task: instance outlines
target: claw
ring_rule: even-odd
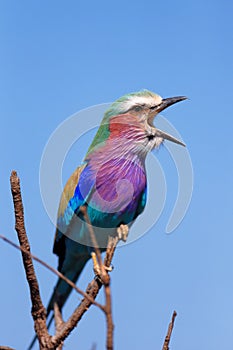
[[[100,268],[99,264],[97,260],[96,254],[95,252],[91,252],[91,255],[93,263],[93,269],[96,276],[100,276],[101,274]],[[111,272],[113,270],[113,266],[108,266],[110,267],[103,265],[104,268],[107,272]]]
[[[104,265],[105,270],[109,272],[113,272],[112,271],[114,267],[112,265],[108,267]]]
[[[129,231],[129,227],[126,225],[122,224],[117,228],[117,232],[119,240],[121,240],[125,242],[126,242],[128,235]]]
[[[97,260],[96,254],[95,252],[91,252],[91,255],[93,263],[93,269],[96,276],[100,276],[100,268],[99,264]]]

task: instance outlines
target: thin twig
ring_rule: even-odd
[[[107,329],[106,346],[107,350],[113,350],[113,332],[114,328],[112,316],[112,307],[111,296],[110,281],[110,277],[106,269],[106,265],[103,264],[100,251],[95,235],[94,231],[87,213],[86,205],[80,208],[82,213],[87,224],[91,239],[97,258],[101,272],[100,277],[102,284],[103,282],[105,293],[105,304],[104,308],[106,316]],[[106,252],[106,261],[110,266],[113,255],[114,252],[119,239],[117,240],[113,240],[109,236],[108,244]],[[107,255],[111,254],[111,256]]]
[[[106,301],[105,310],[106,314],[107,330],[107,335],[106,346],[108,350],[112,350],[113,348],[113,335],[114,327],[112,315],[112,308],[111,295],[110,284],[110,280],[109,278],[109,283],[105,285],[105,297]],[[109,267],[110,267],[111,263],[117,244],[119,241],[119,237],[117,236],[115,237],[109,237],[106,253],[104,262],[104,266]]]
[[[53,336],[52,341],[55,347],[69,335],[71,331],[75,328],[82,317],[88,310],[92,303],[86,298],[84,298],[76,309],[72,315],[64,325],[61,331],[57,333]],[[106,252],[105,260],[104,265],[108,267],[112,264],[111,263],[117,243],[118,243],[119,239],[115,237],[110,237],[109,239],[108,246]],[[96,278],[91,281],[87,287],[86,292],[91,298],[95,299],[97,295],[103,284],[101,280]],[[108,318],[107,331],[107,337],[109,329],[111,332],[111,337],[109,338],[109,342],[113,343],[113,325],[111,331],[111,325]],[[103,306],[106,316],[106,305]]]
[[[85,221],[86,221],[90,236],[97,258],[98,263],[101,271],[101,273],[103,280],[103,284],[105,283],[105,279],[107,274],[106,271],[106,269],[104,268],[102,260],[100,251],[93,228],[88,215],[86,206],[82,206],[81,205],[80,210],[82,213]]]
[[[113,237],[109,237],[108,243],[106,251],[106,253],[104,261],[104,266],[109,267],[111,266],[111,264],[115,250],[119,241],[119,237],[117,236]]]
[[[80,294],[84,297],[88,299],[89,299],[89,301],[104,311],[104,306],[97,302],[86,293],[81,290],[81,289],[77,287],[75,283],[74,283],[65,276],[60,272],[42,260],[33,254],[25,250],[23,247],[19,246],[12,241],[10,240],[6,237],[2,235],[0,235],[0,239],[1,239],[8,243],[17,249],[18,249],[25,253],[30,255],[32,259],[38,262],[56,275],[60,278],[62,279],[73,288],[76,292]]]
[[[105,307],[106,313],[107,331],[106,346],[107,350],[112,350],[113,348],[113,336],[114,326],[112,316],[112,310],[111,295],[110,284],[104,286],[105,288],[105,297],[106,303]]]
[[[162,350],[169,350],[169,345],[173,329],[174,325],[175,319],[177,315],[177,314],[175,310],[173,313],[171,322],[169,324],[167,334],[165,339],[164,342]]]
[[[53,343],[55,347],[63,341],[64,341],[71,331],[75,328],[82,317],[88,310],[92,303],[86,298],[84,298],[76,309],[72,315],[68,320],[63,326],[62,331],[58,332],[52,339],[52,343]],[[115,237],[114,238],[110,237],[109,239],[108,246],[106,252],[105,260],[104,265],[108,267],[112,264],[111,263],[117,243],[118,243],[119,239]],[[95,299],[97,295],[103,284],[101,280],[96,278],[91,281],[87,287],[86,292],[92,299]],[[111,325],[109,322],[108,330],[111,329]],[[103,306],[106,315],[106,306]],[[111,335],[110,341],[112,342],[113,337]]]
[[[61,331],[57,332],[52,338],[52,342],[55,348],[59,344],[67,338],[71,332],[77,325],[78,323],[81,319],[83,315],[87,312],[89,308],[92,304],[88,299],[84,298],[81,302],[80,304],[75,310],[72,315],[65,323]],[[103,284],[99,283],[96,279],[93,279],[89,284],[85,292],[91,296],[91,298],[95,299],[102,285]]]

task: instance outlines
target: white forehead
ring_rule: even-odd
[[[155,96],[134,96],[130,98],[123,102],[124,108],[125,109],[127,110],[131,108],[136,105],[146,105],[150,107],[151,106],[159,105],[162,101],[162,97],[158,95],[153,95]]]

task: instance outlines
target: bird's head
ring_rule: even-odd
[[[155,138],[159,139],[158,142],[154,142],[156,147],[164,140],[168,140],[184,146],[185,146],[182,142],[170,135],[156,128],[153,123],[156,115],[168,107],[176,103],[188,98],[184,96],[173,97],[169,98],[163,98],[157,94],[154,93],[147,90],[143,90],[138,92],[132,93],[125,95],[114,102],[111,106],[109,110],[105,113],[105,117],[109,119],[118,115],[131,115],[136,117],[140,123],[144,123],[145,132],[148,133],[148,138],[152,140]]]
[[[89,151],[105,139],[110,138],[118,138],[118,140],[127,140],[132,141],[131,144],[132,147],[136,146],[138,150],[141,144],[146,153],[154,148],[158,147],[165,139],[183,146],[185,146],[185,144],[171,135],[168,134],[156,128],[153,123],[156,115],[168,107],[176,103],[188,99],[184,96],[181,96],[168,98],[164,98],[154,93],[147,90],[143,90],[141,91],[127,94],[115,101],[105,113],[103,120]]]

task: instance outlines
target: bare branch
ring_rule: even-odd
[[[106,304],[105,308],[106,314],[107,330],[107,334],[106,345],[107,350],[112,350],[113,348],[113,336],[114,326],[112,316],[112,310],[111,295],[110,284],[104,286],[105,288],[105,294]]]
[[[110,278],[104,267],[92,226],[86,212],[86,218],[93,243],[101,269],[101,281],[94,279],[88,286],[85,293],[78,288],[73,282],[69,280],[59,272],[37,257],[31,254],[30,247],[26,233],[24,221],[24,216],[22,200],[20,188],[20,181],[15,170],[11,175],[11,189],[13,198],[15,214],[15,226],[20,244],[19,246],[0,234],[0,238],[16,248],[21,250],[26,275],[30,290],[32,305],[32,314],[34,321],[34,327],[40,343],[40,349],[62,349],[62,342],[71,332],[91,305],[94,304],[104,311],[106,316],[108,330],[107,335],[107,349],[113,349],[112,341],[113,325],[112,321],[111,306]],[[69,284],[78,292],[85,297],[66,323],[63,322],[61,315],[55,305],[55,314],[57,327],[55,336],[50,336],[46,326],[46,311],[42,303],[40,295],[39,288],[33,265],[32,259],[34,259],[54,273],[65,280]],[[117,244],[119,239],[114,240],[110,238],[105,259],[105,265],[109,267]],[[94,301],[103,283],[105,287],[106,305],[104,306]]]
[[[26,252],[30,253],[30,247],[27,236],[24,223],[24,213],[21,194],[20,185],[20,181],[17,175],[16,171],[12,171],[11,178],[10,176],[11,190],[13,199],[15,215],[15,228],[17,232],[19,242],[21,247],[23,248],[22,255],[23,262],[28,284],[29,286],[32,305],[31,313],[34,320],[34,325],[36,333],[38,337],[41,341],[41,343],[47,342],[50,340],[50,336],[48,333],[46,325],[46,310],[42,303],[40,295],[39,287],[37,279],[35,273],[33,264],[32,259],[30,254],[24,253]]]
[[[61,330],[64,324],[64,323],[61,312],[56,302],[54,305],[54,317],[55,321],[56,333]],[[63,342],[61,342],[59,346],[58,346],[56,350],[62,350],[63,346]]]
[[[113,237],[109,237],[105,258],[103,263],[100,250],[96,239],[94,231],[88,216],[86,206],[80,207],[88,228],[97,259],[100,269],[100,279],[95,278],[88,286],[85,293],[79,289],[73,282],[68,279],[58,271],[37,257],[31,254],[30,247],[26,233],[24,222],[24,218],[23,207],[20,189],[20,182],[16,172],[14,170],[11,176],[11,187],[14,205],[15,215],[15,226],[20,244],[19,246],[0,234],[0,238],[17,248],[21,250],[26,275],[30,290],[32,305],[32,314],[34,321],[34,325],[40,344],[40,349],[54,349],[61,350],[64,341],[81,319],[84,314],[93,303],[104,311],[106,316],[107,330],[107,335],[106,346],[107,350],[113,350],[113,332],[114,328],[112,316],[110,277],[105,267],[111,267],[111,262],[117,245],[120,239],[118,236]],[[63,322],[61,314],[56,304],[54,308],[56,328],[56,333],[52,338],[49,334],[46,325],[46,311],[42,303],[40,295],[39,287],[33,266],[32,259],[34,259],[64,280],[74,289],[84,297],[80,304],[76,309],[67,322]],[[176,314],[174,312],[162,350],[169,350],[169,344]],[[96,302],[95,299],[102,285],[104,285],[105,295],[105,304],[104,306]]]
[[[65,323],[61,331],[57,332],[52,338],[52,342],[54,346],[54,347],[58,346],[61,342],[62,341],[66,339],[74,328],[76,327],[78,323],[81,319],[83,315],[87,312],[89,308],[92,304],[87,298],[84,298],[71,316]],[[102,285],[100,282],[94,279],[89,284],[86,290],[86,293],[91,296],[91,298],[95,299]]]
[[[100,278],[95,278],[88,286],[85,293],[81,290],[71,281],[58,271],[37,257],[31,254],[30,247],[25,228],[24,219],[24,213],[20,188],[20,181],[15,171],[12,171],[10,180],[15,214],[15,228],[18,234],[19,246],[1,234],[0,238],[21,251],[25,272],[29,286],[32,305],[32,314],[34,321],[34,327],[40,343],[40,350],[62,350],[63,342],[77,325],[84,314],[92,304],[98,306],[101,310],[105,312],[107,327],[107,335],[106,346],[107,350],[113,350],[113,333],[114,327],[112,317],[110,278],[106,268],[111,266],[111,262],[117,245],[120,239],[120,236],[109,237],[105,258],[103,263],[100,250],[96,239],[94,231],[88,216],[86,206],[80,207],[86,221],[92,242],[96,255],[100,269]],[[76,309],[67,322],[64,322],[57,304],[54,305],[54,313],[55,317],[56,333],[53,337],[49,335],[46,323],[46,311],[41,300],[38,282],[35,273],[32,259],[34,259],[64,280],[74,289],[84,297],[80,304]],[[162,350],[169,350],[169,345],[174,325],[175,318],[177,314],[174,310]],[[96,302],[95,299],[102,285],[104,285],[106,302],[104,306]],[[14,350],[9,347],[0,346],[0,350]]]
[[[107,332],[106,346],[107,350],[113,350],[113,332],[114,328],[112,316],[111,296],[110,281],[110,277],[107,271],[106,267],[110,267],[111,261],[117,244],[120,238],[115,239],[111,237],[109,237],[105,260],[108,264],[108,266],[105,266],[102,261],[100,250],[98,246],[94,231],[87,213],[87,210],[85,206],[80,208],[82,213],[87,224],[91,239],[97,258],[100,268],[100,279],[104,286],[105,294],[105,302],[106,304],[104,308],[105,314],[106,314]]]
[[[87,209],[86,206],[82,206],[81,208],[80,206],[80,211],[81,211],[87,224],[87,225],[92,243],[97,257],[98,262],[101,272],[101,278],[103,278],[102,282],[105,283],[104,279],[106,278],[107,272],[106,274],[106,269],[104,268],[102,260],[101,255],[96,238],[94,231],[87,213]]]
[[[51,338],[55,348],[61,341],[65,340],[72,330],[76,327],[78,323],[81,319],[83,315],[87,312],[89,308],[92,304],[87,298],[84,298],[76,309],[72,315],[64,325],[61,331]],[[86,290],[86,294],[88,294],[91,298],[95,299],[97,295],[103,284],[103,282],[98,278],[94,278],[89,284]],[[118,244],[118,239],[114,238],[109,238],[109,243],[107,248],[105,261],[107,262],[106,266],[109,267],[111,263],[116,246],[114,244]],[[113,324],[109,321],[109,317],[106,317],[107,323],[107,338],[110,346],[113,341],[113,335],[112,337],[113,330],[113,326],[110,325]],[[107,312],[111,311],[111,309],[106,311],[106,306],[103,306],[104,310],[107,316]],[[109,335],[111,330],[111,337]],[[111,347],[108,348],[111,349]]]
[[[167,333],[163,346],[162,350],[169,350],[169,345],[173,329],[174,325],[175,319],[177,315],[176,311],[173,312],[173,313],[171,322],[169,324]]]
[[[113,237],[109,237],[108,243],[106,251],[105,259],[104,260],[104,266],[109,267],[111,266],[111,264],[116,247],[119,241],[119,237],[117,236]]]
[[[109,278],[109,283],[105,285],[105,297],[106,301],[105,310],[106,314],[107,330],[107,335],[106,346],[108,350],[112,350],[113,348],[113,336],[114,326],[112,316],[112,308],[111,295],[110,284],[110,280]],[[109,267],[110,267],[113,256],[117,245],[119,241],[119,237],[117,236],[115,237],[109,237],[106,253],[104,262],[104,266]]]

